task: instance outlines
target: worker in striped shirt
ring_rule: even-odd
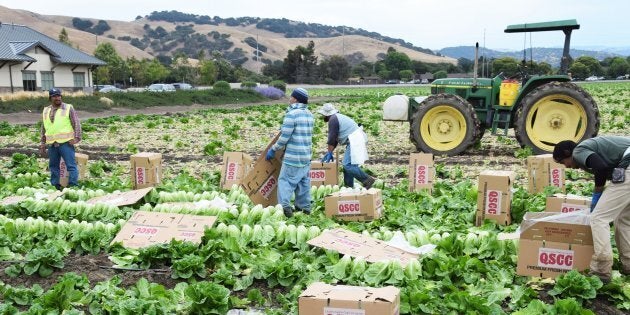
[[[291,199],[295,193],[295,210],[310,214],[311,208],[310,183],[309,173],[312,154],[312,140],[314,121],[313,115],[308,108],[308,91],[302,88],[296,88],[291,94],[288,107],[282,124],[280,137],[266,154],[266,160],[274,159],[276,151],[284,149],[285,150],[278,182],[278,203],[282,205],[285,216],[292,217],[294,209],[291,205]]]
[[[44,108],[42,115],[42,122],[40,142],[40,156],[45,157],[47,153],[49,159],[50,179],[51,184],[61,191],[60,178],[60,167],[61,159],[64,160],[68,174],[68,186],[76,186],[78,181],[78,171],[75,159],[75,146],[81,139],[81,126],[77,114],[72,105],[63,102],[61,89],[52,87],[49,91],[49,98],[51,105]]]

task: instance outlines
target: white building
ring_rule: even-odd
[[[54,86],[69,91],[82,90],[86,87],[92,87],[92,75],[95,68],[107,64],[101,60],[38,32],[26,26],[0,23],[0,93],[11,93],[21,91],[36,91],[47,90]]]

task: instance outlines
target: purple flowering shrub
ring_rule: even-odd
[[[283,98],[285,96],[285,92],[277,88],[269,86],[270,87],[257,87],[256,86],[255,91],[264,96],[271,99],[276,100]]]

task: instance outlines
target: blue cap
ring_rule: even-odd
[[[62,94],[61,89],[55,88],[54,87],[52,88],[48,91],[49,93],[49,97],[56,96],[61,96]]]
[[[295,88],[291,94],[292,98],[293,97],[299,102],[303,104],[308,104],[308,91],[303,88]]]

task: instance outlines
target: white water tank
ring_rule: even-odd
[[[409,98],[405,95],[393,95],[386,99],[383,105],[383,120],[396,121],[408,121],[409,103]]]

